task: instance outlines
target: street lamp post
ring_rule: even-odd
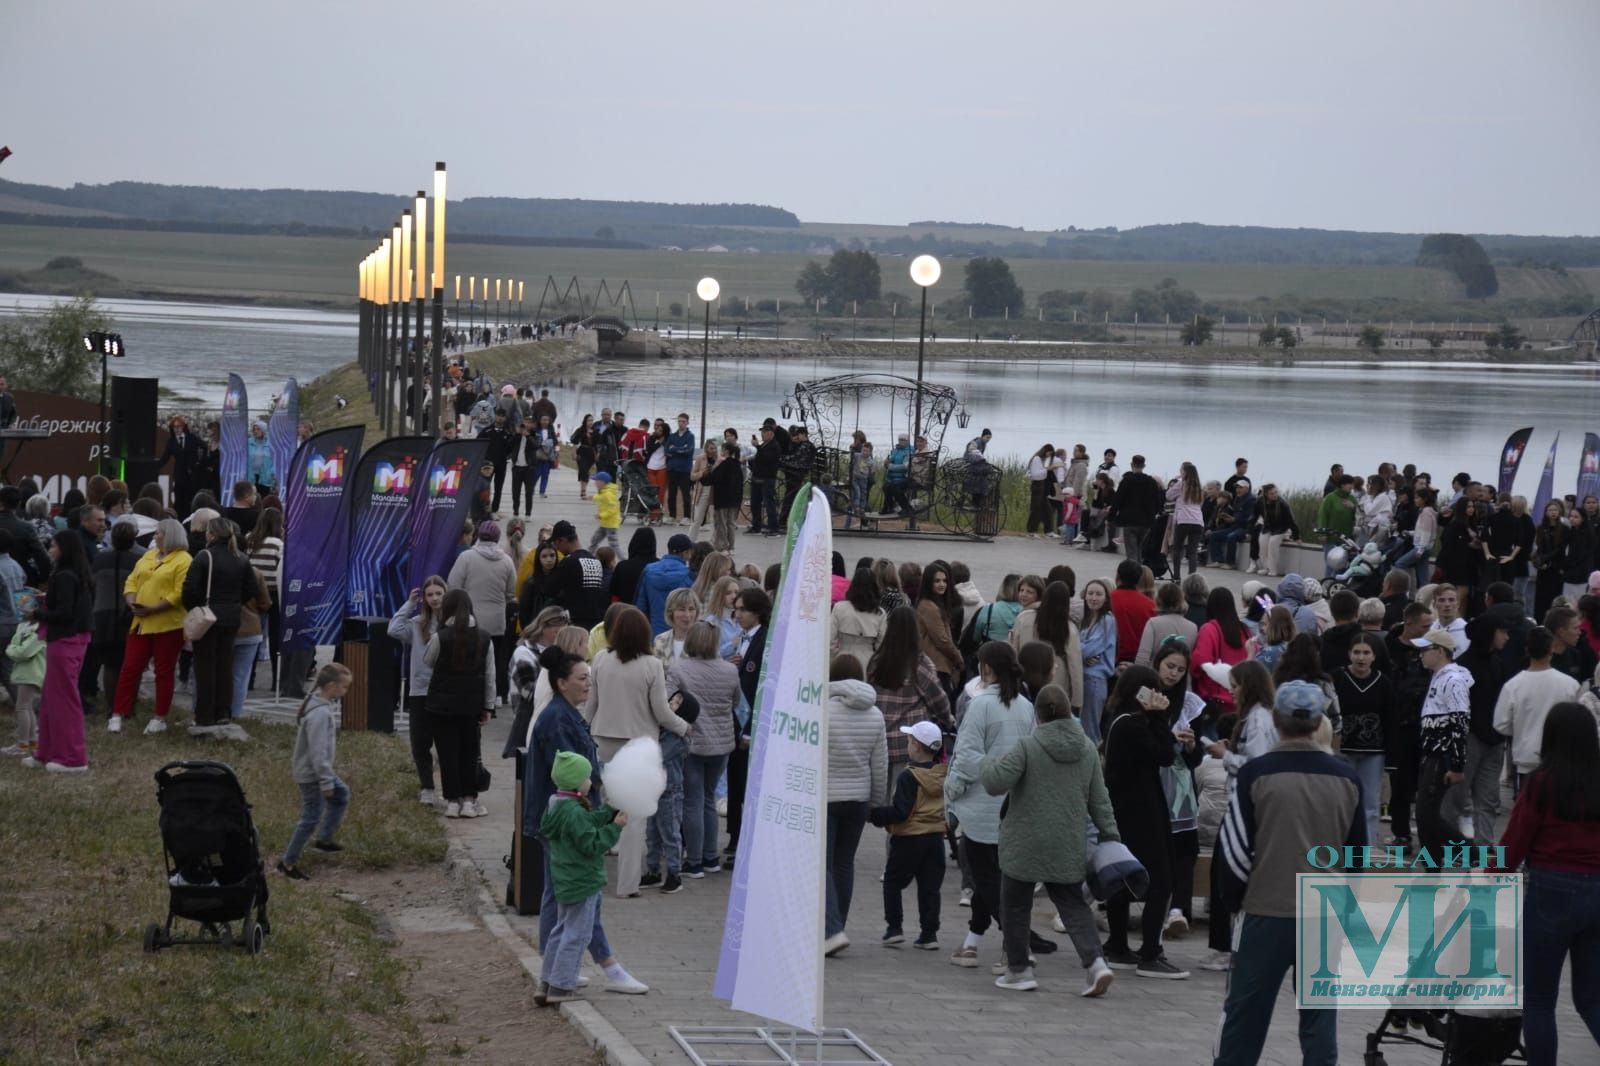
[[[425,414],[425,383],[431,380],[427,365],[428,355],[424,341],[427,335],[424,326],[427,297],[430,289],[426,239],[427,233],[428,205],[425,191],[418,190],[415,201],[414,244],[415,276],[414,293],[416,317],[416,336],[415,349],[411,359],[414,399],[411,426],[411,432],[420,434],[423,430]]]
[[[442,433],[444,405],[443,400],[444,363],[443,336],[444,331],[445,239],[446,168],[444,162],[437,162],[434,178],[434,201],[432,277],[432,312],[433,354],[431,372],[434,417],[430,432],[436,435]],[[457,299],[459,303],[459,279]]]
[[[941,269],[939,261],[931,255],[922,255],[915,258],[910,265],[910,278],[922,289],[914,416],[914,445],[916,437],[921,436],[922,394],[924,367],[928,289],[939,280]]]
[[[702,388],[700,418],[699,424],[701,433],[700,441],[702,448],[705,440],[709,439],[707,424],[707,402],[709,371],[709,334],[711,305],[719,297],[720,285],[714,277],[704,277],[697,283],[696,292],[704,304],[704,326],[702,372]]]

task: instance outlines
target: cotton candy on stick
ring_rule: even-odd
[[[604,801],[615,809],[623,811],[631,818],[645,818],[655,814],[660,798],[666,787],[667,778],[658,741],[651,737],[638,737],[626,743],[602,769],[601,779]]]

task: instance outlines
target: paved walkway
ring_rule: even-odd
[[[1061,943],[1063,950],[1041,958],[1037,972],[1042,987],[1035,993],[1005,993],[994,987],[988,966],[1001,957],[998,932],[990,931],[980,949],[980,969],[956,969],[947,958],[965,932],[968,911],[958,906],[959,873],[952,863],[946,871],[940,952],[882,948],[882,893],[877,878],[884,861],[886,835],[870,827],[858,854],[855,898],[847,930],[853,944],[826,964],[826,1025],[850,1029],[896,1066],[938,1066],[987,1062],[1105,1064],[1109,1066],[1206,1062],[1225,993],[1225,975],[1196,970],[1188,981],[1154,981],[1120,971],[1106,999],[1079,999],[1082,973],[1064,935],[1050,933],[1048,904],[1036,907],[1034,928]],[[723,874],[685,882],[685,891],[669,897],[647,888],[640,899],[620,900],[608,893],[602,909],[608,933],[620,959],[653,990],[642,998],[592,993],[588,1001],[651,1062],[688,1063],[668,1033],[668,1026],[758,1025],[711,995],[731,877]],[[506,874],[501,858],[508,852],[513,828],[511,766],[490,756],[494,779],[485,819],[448,822],[452,839],[482,871],[496,899],[503,899]],[[1286,981],[1262,1062],[1286,1065],[1299,1062],[1292,994]],[[1375,1011],[1343,1011],[1339,1027],[1343,1062],[1360,1062],[1364,1035],[1381,1020]],[[1564,1061],[1579,1062],[1592,1049],[1564,991],[1559,1017]],[[1168,943],[1168,956],[1191,969],[1207,951],[1203,923],[1188,938]],[[1439,1062],[1438,1052],[1404,1048],[1385,1052],[1394,1066]],[[509,725],[503,714],[485,730],[484,751],[498,753]],[[537,919],[508,916],[513,929],[537,947]],[[915,913],[914,891],[905,896],[909,916]]]

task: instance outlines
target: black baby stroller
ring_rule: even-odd
[[[629,516],[636,516],[641,523],[659,524],[662,516],[662,506],[657,489],[649,480],[645,460],[631,459],[620,464],[619,471],[621,482],[620,488],[622,499],[622,519],[625,523]]]
[[[1412,1045],[1442,1051],[1441,1066],[1498,1066],[1510,1062],[1527,1062],[1521,1044],[1521,1013],[1514,1010],[1468,1009],[1451,1010],[1387,1010],[1377,1030],[1367,1035],[1363,1066],[1386,1066],[1387,1060],[1381,1049],[1382,1044]]]
[[[169,907],[165,925],[150,923],[144,933],[144,949],[150,953],[175,944],[219,943],[225,946],[243,946],[249,954],[259,954],[270,927],[267,917],[268,888],[258,838],[242,788],[230,766],[211,761],[183,761],[166,764],[157,772],[159,819],[169,886]],[[187,939],[173,937],[173,918],[182,918],[200,924],[201,936]],[[232,927],[235,921],[241,923],[237,938]]]

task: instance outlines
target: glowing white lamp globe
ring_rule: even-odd
[[[713,277],[704,277],[698,283],[695,291],[702,301],[708,304],[716,300],[720,292],[719,282]]]
[[[916,257],[910,264],[910,275],[915,284],[924,288],[929,287],[938,281],[941,273],[941,267],[939,262],[934,256],[925,254]]]

